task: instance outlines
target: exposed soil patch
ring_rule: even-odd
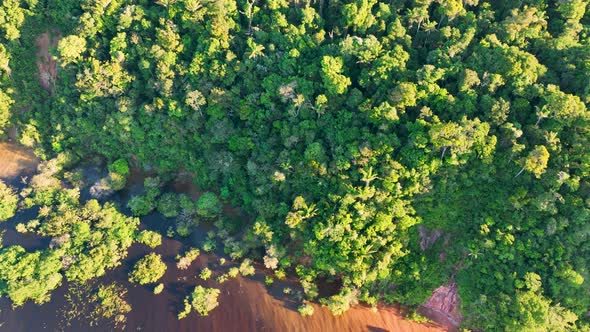
[[[456,330],[462,320],[462,316],[460,312],[460,298],[459,300],[457,285],[454,283],[448,284],[450,285],[438,287],[433,293],[429,299],[424,303],[420,309],[421,314],[438,323],[445,326],[450,330]]]
[[[57,66],[57,62],[49,51],[56,48],[61,35],[60,31],[52,31],[50,32],[46,32],[38,36],[35,44],[38,49],[37,54],[37,64],[39,76],[39,83],[46,91],[52,92],[54,84],[56,80],[58,67]]]

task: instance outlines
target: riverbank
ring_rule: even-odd
[[[200,228],[188,239],[163,239],[162,245],[153,250],[143,245],[137,244],[132,246],[123,264],[95,282],[108,283],[116,281],[128,289],[127,299],[133,308],[127,318],[126,330],[161,331],[381,331],[444,331],[442,327],[432,324],[420,324],[403,318],[400,309],[380,306],[377,310],[357,305],[341,316],[334,317],[327,308],[314,304],[315,314],[310,317],[302,317],[296,310],[296,303],[283,294],[286,287],[296,289],[297,285],[291,281],[278,281],[268,288],[264,284],[264,274],[259,272],[252,278],[236,278],[219,285],[212,279],[204,282],[196,277],[202,268],[209,267],[216,277],[223,268],[219,262],[219,256],[212,254],[203,254],[186,270],[178,270],[175,266],[175,256],[200,242],[205,236],[206,229]],[[9,331],[53,331],[57,330],[74,331],[103,331],[111,329],[106,325],[88,327],[85,319],[73,319],[70,326],[66,326],[68,306],[67,296],[69,288],[65,283],[53,292],[51,301],[42,306],[29,303],[15,310],[10,309],[10,303],[6,298],[0,299],[0,327]],[[129,284],[127,277],[131,266],[142,256],[152,251],[161,254],[169,268],[162,280],[165,287],[161,294],[154,295],[151,288]],[[12,183],[20,181],[20,176],[28,176],[34,171],[37,160],[25,149],[5,143],[0,146],[1,166],[0,177]],[[176,316],[182,305],[182,300],[196,284],[220,288],[219,307],[212,311],[208,317],[202,317],[192,314],[180,321]],[[162,230],[171,222],[158,214],[154,213],[142,218],[142,228]],[[119,202],[122,207],[131,194],[129,190],[125,190],[109,199]],[[174,186],[179,190],[196,196],[196,188],[185,184]],[[0,228],[4,229],[14,224],[14,222],[0,224]]]

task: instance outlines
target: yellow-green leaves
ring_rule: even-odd
[[[329,56],[324,56],[321,61],[322,75],[323,80],[325,89],[332,95],[338,95],[346,93],[347,89],[351,84],[351,80],[347,77],[342,74],[344,64],[342,58]]]

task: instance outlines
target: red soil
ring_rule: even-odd
[[[37,37],[36,42],[36,46],[38,47],[37,56],[38,59],[37,64],[39,75],[39,83],[44,89],[51,92],[55,81],[57,77],[57,69],[58,71],[57,63],[53,56],[50,53],[50,49],[55,49],[62,34],[58,32],[45,32]]]
[[[462,316],[460,312],[460,300],[458,294],[457,286],[454,282],[446,286],[442,286],[436,289],[431,296],[420,309],[421,314],[438,323],[446,327],[450,330],[456,330],[462,320]]]

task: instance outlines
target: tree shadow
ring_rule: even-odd
[[[390,332],[390,330],[378,327],[372,326],[367,326],[367,330],[370,332]]]

